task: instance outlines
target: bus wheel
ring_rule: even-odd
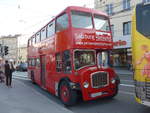
[[[35,84],[34,73],[35,72],[31,71],[31,80],[33,84]]]
[[[59,90],[59,95],[61,100],[64,105],[69,106],[74,105],[76,103],[77,97],[77,91],[71,89],[69,85],[66,81],[62,81],[64,82],[61,82]]]

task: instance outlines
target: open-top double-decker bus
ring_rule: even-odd
[[[113,43],[112,36],[110,28],[110,24],[108,16],[105,13],[95,10],[81,7],[71,6],[68,7],[46,25],[33,35],[28,41],[28,74],[32,81],[36,83],[53,94],[60,97],[61,101],[66,105],[73,105],[76,101],[79,95],[82,95],[83,100],[92,100],[97,98],[110,97],[114,97],[118,92],[118,86],[119,80],[114,70],[110,66],[110,52],[113,47]]]

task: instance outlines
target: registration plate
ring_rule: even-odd
[[[100,96],[104,93],[101,92],[97,92],[99,93],[92,93],[91,96],[93,98],[99,96]]]

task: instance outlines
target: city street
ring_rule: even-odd
[[[4,84],[0,84],[0,113],[73,113],[111,113],[149,113],[150,109],[150,108],[139,104],[135,102],[134,95],[134,87],[132,79],[132,75],[119,75],[121,80],[121,83],[119,89],[119,93],[115,98],[111,99],[101,99],[92,101],[84,102],[80,99],[77,104],[74,106],[66,108],[60,101],[58,98],[52,95],[38,86],[31,83],[31,82],[27,77],[27,73],[23,72],[15,72],[13,76],[13,84],[12,88],[7,88]]]
[[[150,113],[150,20],[150,0],[66,0],[55,0],[52,2],[48,0],[0,0],[0,10],[1,14],[0,23],[0,102],[0,113]]]

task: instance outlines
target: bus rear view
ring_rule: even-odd
[[[138,102],[142,104],[150,106],[150,21],[149,23],[150,17],[150,3],[143,3],[137,5],[134,13],[132,21],[133,21],[132,28],[132,40],[133,62],[135,86],[135,91],[137,103]]]

